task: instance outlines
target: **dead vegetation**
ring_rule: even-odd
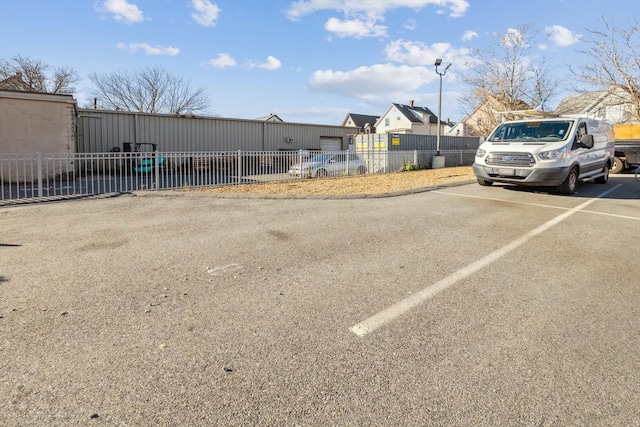
[[[215,193],[256,194],[275,195],[279,194],[302,195],[325,195],[329,196],[374,195],[419,189],[453,183],[475,180],[471,167],[466,166],[437,169],[431,169],[383,174],[371,174],[328,178],[298,179],[281,182],[235,185],[194,189],[189,191],[194,191]]]

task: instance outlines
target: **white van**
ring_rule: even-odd
[[[496,127],[485,142],[477,149],[473,170],[479,184],[487,187],[496,182],[507,183],[526,186],[539,186],[554,187],[557,192],[564,194],[573,194],[579,181],[591,180],[602,184],[606,183],[614,160],[615,143],[612,125],[604,121],[580,117],[554,117],[504,122]]]

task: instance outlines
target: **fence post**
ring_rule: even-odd
[[[413,150],[414,154],[414,158],[413,163],[416,168],[418,168],[418,153],[416,149]]]
[[[37,152],[37,169],[38,191],[38,197],[43,197],[43,184],[42,163],[42,156],[41,152]]]
[[[349,153],[348,151],[345,151],[346,163],[346,175],[349,176],[350,174],[350,170],[349,166],[350,162]]]
[[[154,178],[155,182],[153,184],[153,189],[156,190],[158,189],[160,180],[159,181],[160,173],[160,161],[159,152],[157,149],[155,152],[155,159],[154,164],[155,162],[154,174]]]
[[[298,162],[300,175],[299,178],[301,179],[303,178],[302,161],[302,149],[299,149],[298,152]]]
[[[240,177],[242,176],[242,164],[243,166],[242,157],[242,151],[238,149],[237,154],[238,152],[237,159],[237,165],[236,172],[237,170],[236,177],[236,183],[240,183],[241,181]]]

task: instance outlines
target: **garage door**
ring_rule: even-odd
[[[323,151],[342,151],[342,138],[338,137],[320,137],[320,149]]]

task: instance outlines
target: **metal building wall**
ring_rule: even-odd
[[[327,137],[340,138],[346,150],[350,135],[356,132],[357,128],[351,127],[259,121],[253,120],[162,115],[141,113],[88,110],[80,110],[78,118],[78,152],[90,153],[109,152],[115,147],[122,147],[122,142],[158,144],[158,150],[168,152],[231,151],[274,151],[286,149],[320,149],[320,140]]]
[[[342,141],[342,150],[346,150],[348,145],[349,137],[357,132],[357,127],[349,127],[322,125],[303,124],[274,122],[266,122],[265,131],[265,151],[289,149],[299,149],[320,150],[320,141],[325,138],[340,138]]]
[[[384,134],[360,134],[355,136],[356,149],[361,150],[382,150],[395,151],[418,150],[428,150],[435,151],[437,148],[437,135],[425,135],[382,133]],[[480,144],[480,138],[474,137],[441,136],[440,146],[441,150],[466,150],[477,149]]]
[[[431,135],[398,134],[399,144],[394,145],[392,142],[392,133],[389,138],[389,144],[388,148],[390,151],[395,150],[437,150],[437,135]],[[441,135],[440,140],[440,146],[441,150],[454,150],[477,149],[480,143],[479,137],[467,137],[447,136]]]
[[[135,116],[124,114],[105,114],[101,112],[90,110],[79,110],[77,126],[78,126],[77,135],[78,153],[86,153],[109,152],[115,147],[122,147],[122,142],[136,142],[136,135]]]

